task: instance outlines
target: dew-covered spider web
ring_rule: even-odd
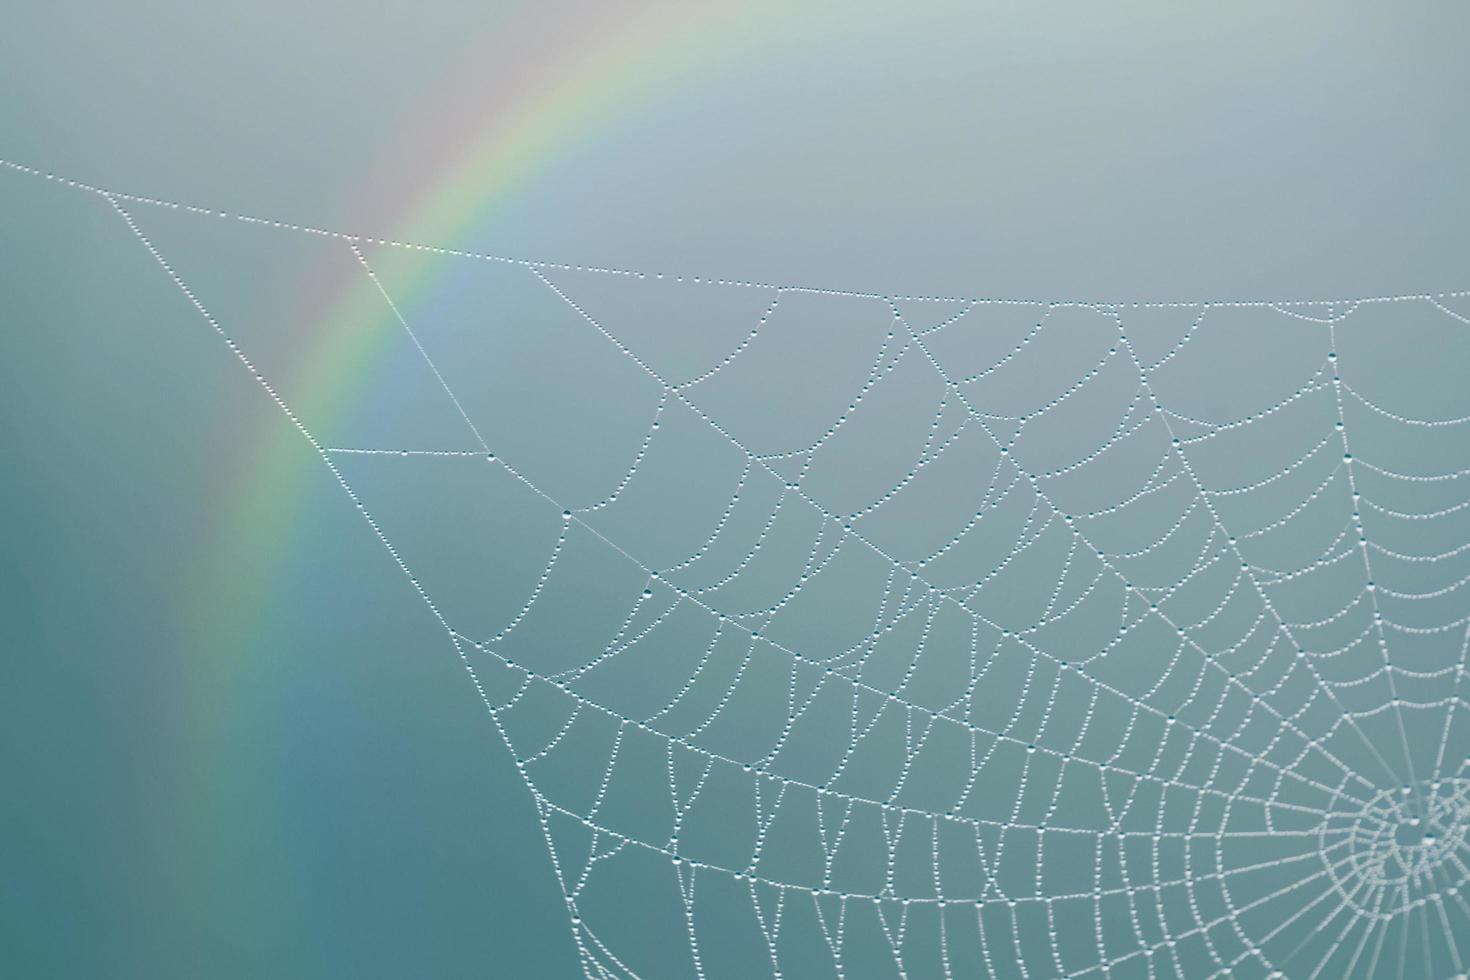
[[[891,296],[512,260],[308,229],[82,188],[100,194],[312,446],[442,625],[533,798],[573,944],[587,977],[1449,977],[1470,970],[1470,727],[1464,689],[1470,611],[1470,292],[1309,302],[1092,303]],[[348,408],[299,363],[303,338],[353,380]],[[334,312],[309,312],[288,295],[304,279],[341,293]]]

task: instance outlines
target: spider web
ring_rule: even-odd
[[[893,296],[532,262],[335,233],[130,196],[67,181],[104,199],[315,450],[443,627],[532,797],[587,977],[676,976],[1449,976],[1467,971],[1470,743],[1462,686],[1470,640],[1470,386],[1470,303],[1467,292],[1312,302],[1105,303]],[[361,407],[334,416],[289,355],[303,329],[263,286],[304,268],[347,285],[354,316],[394,338],[367,375]],[[344,337],[337,356],[363,357]]]

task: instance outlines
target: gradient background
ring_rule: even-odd
[[[642,4],[588,11],[575,4],[255,5],[229,12],[161,2],[131,9],[67,3],[11,13],[0,46],[0,157],[117,189],[315,225],[525,257],[877,291],[1035,298],[1188,300],[1337,297],[1465,289],[1470,242],[1467,10],[1459,5],[951,5],[889,11],[861,4],[713,6],[665,43],[636,41],[685,11]],[[0,688],[0,955],[16,976],[572,976],[578,965],[529,797],[437,625],[314,457],[100,198],[0,170],[0,428],[5,672]],[[484,105],[535,105],[545,67],[571,63],[624,16],[637,71],[532,155],[523,175],[471,196],[473,225],[413,205],[488,124]],[[225,260],[220,242],[176,215],[138,213],[168,255],[232,295],[242,322],[301,313],[303,286],[289,254],[262,249]],[[526,396],[525,412],[586,416],[588,403],[642,411],[551,373]],[[275,494],[246,494],[261,435],[286,431],[269,458]],[[544,442],[529,465],[576,482],[582,460]],[[1453,415],[1456,348],[1441,361],[1429,404]],[[1462,439],[1420,449],[1424,469],[1465,465]],[[444,432],[441,404],[401,424],[416,432]],[[1411,398],[1423,376],[1409,369],[1383,383]],[[342,414],[341,434],[372,430],[362,408]],[[439,285],[425,304],[463,304],[460,286]]]

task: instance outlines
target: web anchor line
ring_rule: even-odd
[[[897,301],[1021,304],[1058,302],[1101,309],[1124,308],[1191,308],[1206,302],[1198,300],[1132,301],[1074,299],[1062,301],[1047,298],[1027,299],[886,293],[792,283],[785,284],[770,282],[571,263],[465,250],[312,226],[287,220],[255,216],[106,188],[89,182],[0,158],[0,167],[121,202],[175,210],[203,217],[263,226],[341,240],[358,245],[378,245],[544,270],[586,272],[617,276],[760,289],[778,289],[790,292]],[[1220,299],[1207,301],[1218,307],[1309,307],[1422,300],[1439,305],[1440,301],[1470,296],[1470,289],[1439,292],[1384,293],[1350,298],[1304,298]],[[1463,321],[1465,316],[1445,308],[1446,315]]]

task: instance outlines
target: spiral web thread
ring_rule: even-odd
[[[1470,968],[1470,907],[1464,894],[1470,848],[1470,736],[1462,688],[1470,639],[1470,389],[1456,377],[1470,362],[1467,292],[1319,302],[1083,303],[891,296],[541,263],[384,241],[139,198],[51,177],[102,196],[314,449],[442,626],[532,796],[586,976],[1452,976]],[[247,240],[238,255],[306,247],[347,269],[397,336],[378,414],[349,427],[296,411],[240,294],[196,284],[188,235]],[[402,419],[428,403],[425,445],[404,443]]]

